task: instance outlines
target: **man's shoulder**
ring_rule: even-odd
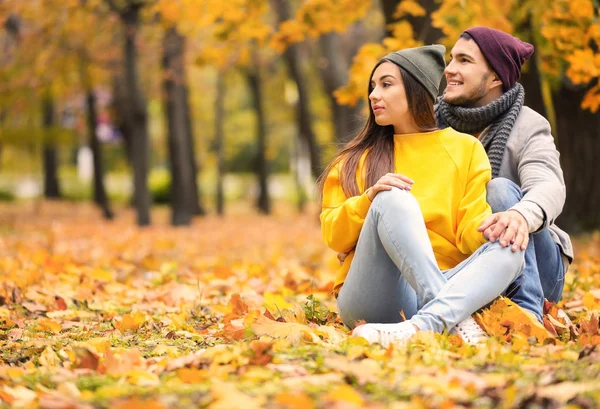
[[[547,119],[534,110],[527,106],[523,106],[514,124],[511,134],[515,134],[522,138],[527,138],[541,129],[546,129],[550,132],[550,125]]]

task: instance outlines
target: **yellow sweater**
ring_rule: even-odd
[[[491,178],[491,168],[486,154],[480,142],[474,137],[448,128],[433,132],[398,135],[394,135],[395,163],[395,172],[408,176],[414,181],[411,192],[420,204],[427,230],[439,268],[443,270],[452,268],[465,259],[487,241],[477,230],[482,221],[492,213],[486,201],[486,184]],[[334,294],[338,293],[347,275],[362,226],[369,209],[371,202],[363,191],[363,179],[362,170],[366,154],[361,158],[357,171],[357,182],[362,195],[347,198],[341,187],[339,176],[341,161],[329,172],[324,185],[322,211],[320,216],[323,236],[328,246],[338,252],[351,252],[336,275]]]

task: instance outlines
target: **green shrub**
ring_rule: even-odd
[[[10,191],[4,190],[0,190],[0,201],[10,202],[15,200],[15,198],[14,194]]]
[[[169,204],[171,200],[171,184],[170,175],[168,169],[155,169],[150,172],[149,181],[149,186],[151,198],[153,204]]]

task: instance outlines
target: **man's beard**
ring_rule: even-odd
[[[462,106],[468,107],[473,105],[481,99],[487,94],[486,83],[491,73],[486,73],[478,85],[473,91],[468,94],[464,95],[460,95],[450,100],[446,94],[442,97],[445,102],[453,105]]]

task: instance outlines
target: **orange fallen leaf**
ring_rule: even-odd
[[[276,395],[275,400],[275,404],[281,405],[285,408],[290,409],[315,409],[315,404],[312,398],[306,394],[300,393],[284,393],[286,392]]]
[[[128,399],[117,402],[114,406],[110,405],[115,409],[165,409],[165,406],[155,400],[146,399],[142,399],[137,397],[133,397]]]
[[[187,368],[181,368],[177,370],[177,374],[181,380],[185,383],[189,383],[191,384],[196,383],[200,383],[206,381],[210,376],[207,371],[203,369]]]
[[[273,342],[252,341],[250,344],[250,353],[251,351],[250,364],[255,365],[264,366],[272,362],[273,358],[272,352],[273,346]]]

